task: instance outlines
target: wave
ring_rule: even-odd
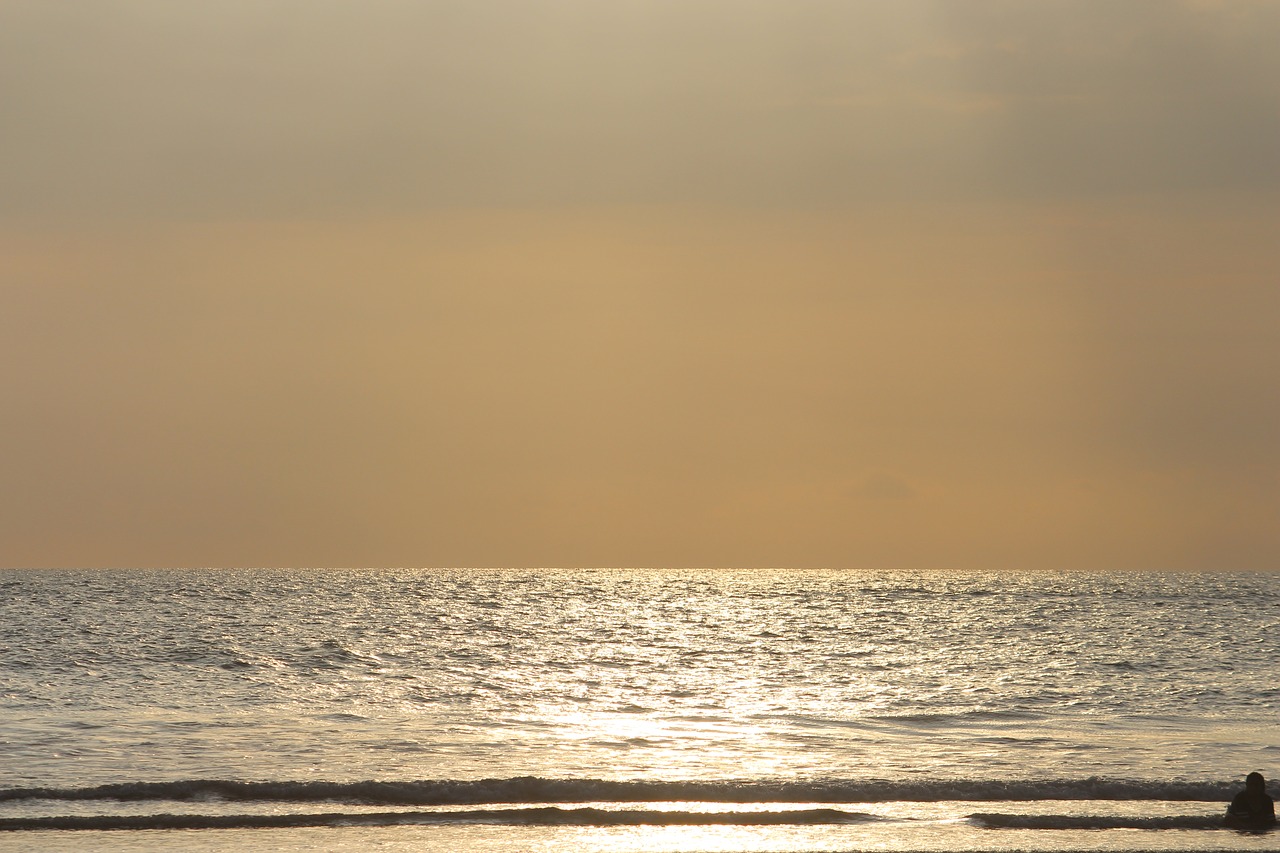
[[[851,824],[880,820],[873,815],[829,809],[786,810],[751,812],[704,812],[541,807],[522,809],[489,809],[464,811],[242,815],[177,814],[68,816],[0,819],[0,831],[66,830],[170,830],[424,825],[459,824],[480,824],[514,826],[657,826],[734,825],[738,826]]]
[[[869,715],[864,719],[878,723],[917,725],[952,725],[973,722],[1034,722],[1043,720],[1045,715],[1021,710],[974,710],[970,711],[943,713],[920,713]]]
[[[451,825],[617,827],[622,826],[823,826],[889,822],[893,819],[866,813],[827,808],[732,811],[700,811],[539,806],[540,807],[425,811],[295,813],[291,814],[210,814],[94,815],[0,818],[0,832],[52,830],[69,831],[174,830],[367,827]],[[980,813],[967,816],[966,821],[977,828],[997,830],[1175,830],[1208,831],[1228,829],[1221,815],[1045,815]],[[1254,829],[1250,835],[1267,831]]]
[[[1209,830],[1225,828],[1223,814],[1162,816],[1110,815],[1103,816],[1077,815],[977,814],[967,816],[970,822],[980,827],[1002,829],[1066,830],[1140,829],[1145,830]]]
[[[34,787],[0,789],[0,802],[34,799],[65,801],[251,801],[308,803],[324,802],[394,806],[456,806],[496,804],[636,803],[686,801],[730,803],[883,803],[888,802],[1149,800],[1227,802],[1239,784],[1222,781],[1158,781],[1097,778],[1053,780],[838,780],[807,782],[735,781],[620,781],[519,777],[503,779],[338,782],[198,780],[151,782],[139,781],[70,788]]]

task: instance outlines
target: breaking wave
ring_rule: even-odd
[[[1123,815],[1046,815],[1000,814],[970,814],[969,821],[980,827],[999,829],[1068,830],[1137,829],[1146,830],[1209,830],[1225,828],[1222,814],[1210,815],[1143,816]]]
[[[688,801],[727,803],[864,803],[967,801],[1012,802],[1023,801],[1150,800],[1224,802],[1230,799],[1234,783],[1222,781],[1152,781],[1092,778],[1073,780],[953,780],[777,782],[755,781],[619,781],[518,777],[505,779],[331,782],[320,781],[268,782],[201,780],[114,783],[88,787],[33,787],[0,789],[0,802],[30,799],[69,801],[214,801],[318,803],[324,802],[395,806],[456,806],[494,804],[634,803]]]
[[[1146,781],[1098,778],[1026,781],[966,780],[772,782],[768,781],[621,781],[519,777],[502,779],[334,782],[314,781],[278,782],[210,780],[123,783],[71,788],[36,787],[0,789],[0,803],[37,813],[0,818],[0,832],[47,830],[171,830],[485,824],[503,826],[690,826],[695,825],[790,826],[845,825],[898,820],[837,806],[871,803],[917,802],[1174,801],[1213,803],[1212,813],[1148,816],[1136,805],[1133,814],[1071,815],[982,812],[964,818],[974,828],[994,830],[1213,830],[1222,828],[1221,806],[1233,789],[1229,782]],[[230,803],[288,804],[293,813],[230,813]],[[85,804],[102,814],[48,815],[49,804],[61,801]],[[111,803],[156,803],[156,814],[121,814]],[[196,813],[165,813],[163,804],[195,804]],[[722,804],[688,808],[689,803]]]
[[[321,813],[270,815],[214,815],[190,814],[66,816],[0,819],[0,831],[61,830],[170,830],[469,824],[520,826],[637,826],[736,825],[741,826],[850,824],[877,820],[875,816],[832,809],[787,810],[752,812],[704,812],[541,807],[518,809],[489,809],[462,811],[356,813]]]

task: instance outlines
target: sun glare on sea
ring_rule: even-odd
[[[560,850],[573,848],[610,853],[753,853],[801,851],[807,852],[848,850],[848,839],[832,836],[821,828],[803,827],[672,826],[640,826],[620,828],[586,828],[572,845],[566,845],[563,836],[545,849]],[[676,804],[685,808],[692,804]]]
[[[773,752],[755,752],[740,748],[744,742],[759,742],[769,737],[768,726],[739,719],[729,720],[713,715],[658,718],[642,713],[561,712],[547,714],[547,721],[561,743],[595,747],[608,746],[619,751],[619,764],[640,767],[666,780],[696,776],[705,777],[711,769],[715,778],[769,777],[779,771]]]

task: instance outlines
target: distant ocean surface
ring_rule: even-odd
[[[0,571],[0,850],[96,850],[689,851],[1280,850],[1280,832],[1251,834],[1220,828],[1226,802],[1249,770],[1280,777],[1280,575],[731,570],[256,570]]]

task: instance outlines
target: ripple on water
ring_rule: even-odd
[[[1175,763],[1182,775],[1218,778],[1278,749],[1264,733],[1280,690],[1276,595],[1267,579],[1248,575],[1045,575],[887,572],[439,571],[260,571],[15,572],[7,575],[0,603],[0,636],[8,653],[0,684],[14,766],[30,778],[172,776],[210,767],[250,778],[368,773],[367,744],[405,743],[403,774],[484,776],[562,770],[596,775],[770,773],[848,774],[855,754],[858,773],[887,776],[916,771],[923,760],[962,770],[999,761],[1029,775],[1166,775]],[[88,756],[72,765],[58,758],[71,748]],[[613,749],[591,744],[629,744],[625,760]],[[234,736],[216,724],[236,719]],[[334,730],[318,739],[317,720]]]

